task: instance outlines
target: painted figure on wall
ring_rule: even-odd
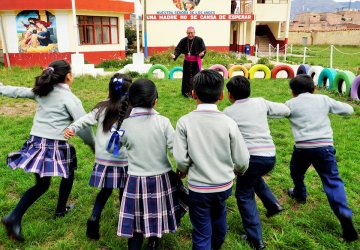
[[[200,0],[173,0],[174,5],[179,9],[182,10],[186,11],[190,11],[194,10],[194,9],[200,2]]]
[[[19,44],[19,52],[28,53],[41,52],[57,52],[58,50],[56,32],[56,21],[55,16],[49,12],[45,11],[38,12],[40,11],[30,10],[32,11],[23,11],[19,13],[16,17],[17,27],[18,40]]]

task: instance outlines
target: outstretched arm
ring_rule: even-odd
[[[86,115],[86,113],[82,105],[81,101],[74,96],[74,99],[66,104],[66,107],[73,120],[77,120],[81,118],[82,116]],[[76,132],[86,144],[90,146],[93,150],[95,147],[95,142],[93,133],[91,127],[87,127],[83,126],[85,127],[77,132]]]
[[[26,98],[35,99],[35,95],[32,90],[32,88],[23,87],[7,86],[6,86],[1,83],[0,86],[0,94],[8,97],[15,98]]]

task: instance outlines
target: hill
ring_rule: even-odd
[[[311,0],[294,0],[292,1],[291,12],[291,19],[294,19],[295,15],[299,13],[306,12],[335,12],[341,10],[345,8],[351,7],[351,9],[356,9],[360,10],[360,1],[351,1],[351,5],[350,6],[350,1],[348,2],[336,2],[332,0],[315,0],[317,1]]]

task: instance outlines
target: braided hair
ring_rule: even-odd
[[[117,73],[110,79],[109,86],[109,98],[106,100],[97,104],[95,108],[98,108],[97,117],[101,114],[105,108],[105,116],[103,122],[103,132],[107,132],[111,130],[113,125],[117,122],[116,130],[119,130],[124,119],[128,116],[130,111],[129,106],[128,96],[127,92],[132,82],[132,78],[126,74]]]
[[[71,73],[71,67],[69,63],[64,60],[56,60],[49,64],[48,68],[44,69],[41,74],[35,78],[35,85],[32,90],[35,95],[42,96],[46,96],[53,90],[55,85],[61,83],[65,83],[67,73]]]

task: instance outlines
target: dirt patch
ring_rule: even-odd
[[[0,115],[11,116],[31,116],[35,113],[36,107],[36,103],[32,101],[26,101],[28,102],[12,103],[4,104],[0,105]]]

